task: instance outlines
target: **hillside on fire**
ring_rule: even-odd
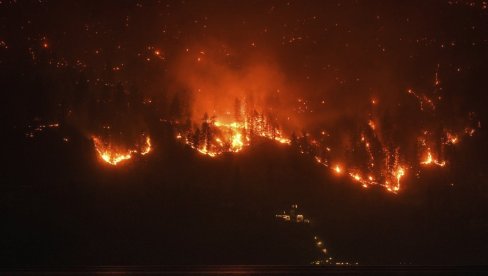
[[[425,266],[486,265],[488,247],[487,114],[488,36],[484,28],[488,23],[488,9],[485,1],[270,1],[182,1],[63,2],[45,1],[32,2],[0,1],[0,62],[2,145],[0,180],[0,265],[10,268],[74,266],[308,265],[316,267]]]

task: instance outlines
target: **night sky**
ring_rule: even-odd
[[[488,231],[487,132],[488,1],[127,1],[0,1],[0,67],[2,147],[0,181],[0,266],[68,265],[235,265],[239,264],[322,265],[487,265]],[[290,205],[296,205],[305,222],[293,215]],[[286,220],[276,214],[290,215]]]

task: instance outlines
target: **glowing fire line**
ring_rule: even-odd
[[[144,147],[138,151],[139,150],[131,149],[126,150],[118,149],[111,144],[106,144],[99,138],[95,136],[91,136],[94,143],[95,149],[101,159],[105,162],[111,165],[115,166],[124,161],[131,159],[133,155],[139,153],[143,156],[151,152],[152,148],[150,137],[146,137]]]

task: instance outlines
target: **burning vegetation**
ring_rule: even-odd
[[[115,145],[111,142],[105,142],[100,137],[92,136],[93,143],[96,151],[100,159],[109,164],[115,166],[124,161],[131,159],[135,155],[139,155],[143,156],[151,152],[152,148],[151,144],[151,140],[149,136],[142,137],[143,143],[139,144],[132,148],[128,148]]]
[[[144,96],[136,88],[129,89],[121,83],[103,88],[101,96],[90,94],[93,98],[67,109],[68,118],[86,107],[87,103],[95,113],[94,117],[103,118],[103,124],[94,122],[89,128],[103,135],[90,135],[95,151],[101,160],[111,165],[116,166],[136,156],[143,156],[153,151],[151,138],[145,134],[145,120],[156,114],[160,116],[159,121],[170,127],[176,140],[209,157],[217,157],[225,153],[238,153],[263,140],[276,142],[314,160],[331,171],[333,175],[345,177],[364,188],[379,186],[392,193],[398,193],[404,186],[405,179],[412,175],[420,175],[422,170],[432,166],[449,167],[448,157],[450,149],[474,134],[482,125],[473,112],[453,123],[438,119],[446,113],[443,109],[450,107],[444,102],[437,71],[435,75],[434,89],[430,92],[422,93],[407,89],[400,98],[403,108],[393,108],[378,95],[365,101],[352,118],[346,113],[334,114],[327,105],[328,100],[323,97],[315,101],[301,96],[301,90],[290,89],[289,95],[274,87],[284,85],[279,73],[262,73],[276,69],[251,66],[251,73],[235,73],[230,69],[212,64],[203,67],[209,69],[203,78],[201,70],[188,74],[179,81],[188,80],[189,85],[175,93],[171,102],[164,102],[156,96],[152,97]],[[34,134],[48,128],[58,128],[59,123],[29,127],[26,136],[33,138]],[[416,121],[404,128],[401,121],[405,118]],[[204,93],[204,91],[234,91],[227,94],[223,92],[216,97],[214,93]],[[311,121],[306,119],[312,115],[329,122],[325,124],[316,119]],[[224,81],[215,76],[223,72]],[[208,78],[217,80],[208,85]],[[290,101],[298,92],[299,98]],[[414,114],[410,119],[406,114]]]
[[[326,101],[322,100],[315,103],[301,97],[295,102],[296,106],[282,106],[261,104],[262,108],[256,108],[251,96],[236,97],[234,101],[234,116],[228,111],[218,112],[219,108],[214,108],[211,117],[206,112],[201,120],[192,120],[189,116],[184,124],[177,123],[186,119],[170,121],[176,125],[176,138],[200,153],[212,157],[216,157],[224,153],[238,153],[262,139],[274,141],[291,147],[301,154],[312,157],[316,162],[331,170],[332,174],[346,176],[364,188],[375,186],[384,187],[388,192],[397,193],[402,189],[404,180],[409,174],[419,175],[422,169],[434,165],[441,167],[447,167],[447,151],[466,137],[472,136],[481,125],[474,113],[469,113],[467,119],[457,126],[448,122],[441,122],[438,118],[443,112],[437,105],[444,106],[439,77],[436,71],[433,91],[423,94],[408,88],[402,97],[405,107],[392,114],[391,108],[378,102],[387,103],[376,97],[368,101],[369,105],[365,110],[357,111],[361,115],[365,114],[364,118],[343,124],[333,124],[328,127],[317,127],[312,125],[308,131],[302,126],[300,136],[295,131],[299,128],[290,124],[290,118],[294,118],[298,121],[309,113],[318,113]],[[419,120],[406,129],[402,129],[401,118],[410,112],[417,113],[412,118]],[[196,102],[205,102],[197,94]],[[247,90],[245,85],[237,90]],[[218,89],[214,87],[206,89]]]
[[[379,130],[372,125],[372,119],[365,124],[370,129],[365,128],[355,146],[350,148],[336,148],[328,143],[329,139],[314,138],[309,132],[298,138],[294,133],[287,136],[282,131],[277,123],[260,113],[254,111],[250,114],[245,112],[242,120],[238,120],[226,123],[217,120],[216,116],[210,117],[205,113],[200,126],[186,127],[180,127],[176,138],[202,154],[212,157],[216,157],[223,153],[239,153],[259,139],[266,139],[290,146],[302,154],[311,156],[320,164],[328,168],[337,175],[345,174],[351,177],[352,181],[359,183],[364,188],[371,186],[383,186],[387,191],[396,193],[401,190],[403,178],[407,175],[408,170],[420,170],[420,166],[436,165],[444,168],[448,162],[433,157],[433,150],[428,145],[426,138],[419,138],[420,143],[416,150],[419,156],[416,160],[408,160],[402,155],[400,146],[390,145],[381,142]],[[459,140],[459,135],[446,132],[445,137],[436,143],[431,137],[429,144],[440,145],[442,153],[446,147],[455,146]],[[337,156],[348,156],[342,160]],[[324,130],[321,136],[326,136]],[[350,164],[346,168],[344,164]]]
[[[255,144],[265,140],[276,142],[314,160],[331,171],[333,175],[345,177],[365,188],[376,186],[384,188],[387,192],[398,193],[404,186],[405,179],[412,175],[418,176],[431,166],[448,167],[448,152],[466,138],[472,136],[481,125],[473,111],[455,123],[439,119],[445,112],[446,105],[437,70],[432,91],[423,93],[407,89],[400,95],[398,108],[392,108],[389,101],[377,95],[368,99],[352,115],[342,111],[338,113],[326,104],[330,102],[324,97],[314,101],[301,95],[304,88],[291,85],[289,90],[278,88],[287,84],[275,67],[251,65],[244,71],[236,71],[211,60],[209,52],[200,53],[196,68],[177,74],[180,90],[174,94],[171,102],[166,103],[155,97],[142,96],[136,89],[126,89],[121,83],[112,87],[112,95],[95,101],[98,110],[105,114],[104,106],[115,111],[104,120],[115,127],[102,127],[103,138],[95,135],[91,137],[96,151],[102,161],[115,166],[138,155],[143,156],[152,150],[149,136],[133,139],[138,141],[127,147],[127,138],[121,137],[118,142],[110,138],[113,133],[140,133],[141,115],[149,110],[160,115],[159,121],[170,127],[176,140],[183,143],[203,155],[214,158],[226,153],[240,153]],[[191,68],[193,60],[185,58],[178,68]],[[402,122],[405,118],[416,121],[404,126]],[[319,120],[308,120],[312,113]],[[167,105],[166,111],[159,111]],[[223,91],[218,93],[205,91]],[[319,119],[329,122],[324,124]]]
[[[218,121],[215,116],[209,117],[206,112],[203,118],[201,125],[188,128],[182,128],[175,138],[177,138],[201,153],[213,157],[215,157],[223,153],[236,153],[241,151],[258,138],[264,138],[284,144],[291,144],[290,139],[284,137],[276,121],[262,113],[258,113],[257,111],[245,112],[239,107],[236,112],[234,121],[228,122]]]
[[[451,149],[475,134],[482,125],[469,104],[450,112],[457,99],[451,82],[447,90],[441,78],[441,69],[451,76],[463,72],[459,66],[454,72],[446,65],[435,62],[419,76],[410,76],[399,85],[399,78],[365,68],[355,71],[342,65],[352,52],[349,48],[340,51],[335,48],[338,57],[326,55],[319,60],[324,51],[314,52],[320,63],[315,63],[313,55],[303,58],[303,50],[292,49],[302,38],[290,37],[279,47],[264,47],[265,43],[245,41],[240,45],[210,38],[180,42],[168,48],[153,42],[135,46],[122,43],[105,48],[96,43],[89,51],[84,48],[69,54],[56,46],[59,42],[43,33],[28,50],[32,64],[48,64],[60,77],[60,83],[66,84],[66,94],[53,96],[58,121],[74,125],[90,135],[96,154],[105,162],[115,166],[136,156],[144,156],[152,151],[151,138],[140,133],[157,132],[168,125],[175,139],[203,155],[216,158],[225,153],[239,153],[264,140],[276,142],[312,159],[336,176],[346,177],[363,188],[378,186],[394,193],[400,192],[406,179],[432,167],[448,168]],[[26,136],[31,138],[48,128],[56,128],[60,125],[51,123],[27,128]],[[408,86],[415,83],[433,73],[430,83]],[[367,57],[370,53],[355,49],[354,57]],[[374,60],[383,60],[386,48],[382,46],[379,56],[374,56]],[[401,68],[395,68],[390,75],[405,76]],[[401,61],[410,61],[410,48],[406,47],[409,56]],[[84,24],[85,31],[89,33],[93,30]],[[0,45],[10,49],[4,41]],[[283,50],[284,45],[289,45],[289,49]]]
[[[306,227],[314,247],[322,252],[315,264],[351,264],[333,259],[330,254],[360,254],[371,260],[390,257],[390,264],[439,261],[481,260],[487,243],[478,241],[488,230],[488,216],[476,211],[486,209],[486,132],[481,126],[488,118],[485,74],[488,70],[488,9],[485,0],[405,1],[167,1],[6,1],[1,1],[3,31],[0,35],[0,60],[2,87],[5,173],[1,174],[6,191],[3,205],[13,212],[6,217],[5,240],[17,232],[19,237],[2,247],[14,264],[20,255],[35,263],[57,259],[42,253],[37,261],[23,245],[51,244],[53,237],[61,250],[48,246],[46,250],[62,255],[67,247],[57,230],[74,230],[63,237],[79,238],[67,245],[79,245],[96,234],[102,240],[127,218],[129,236],[137,238],[122,244],[136,252],[154,237],[155,250],[144,251],[149,260],[157,260],[161,249],[167,251],[167,262],[232,260],[227,250],[235,249],[235,256],[254,258],[256,250],[241,244],[229,248],[233,230],[240,230],[241,243],[263,237],[258,228],[276,213],[269,208],[298,202],[308,209],[303,216],[296,204],[275,216],[287,227]],[[26,243],[24,235],[44,221],[54,222]],[[74,253],[92,260],[104,259],[89,255],[95,243],[87,243],[86,252]],[[433,248],[467,254],[434,254],[424,259]],[[115,244],[128,236],[123,230],[108,245]],[[126,259],[115,246],[111,260]],[[100,231],[75,231],[90,230],[89,217],[93,225],[104,223]],[[57,207],[74,202],[84,203],[65,210]],[[32,215],[30,205],[46,207]],[[105,208],[104,217],[89,215]],[[150,238],[144,226],[155,226]],[[134,228],[131,219],[144,216]],[[32,226],[26,227],[25,218],[33,217]],[[71,225],[77,213],[80,227]],[[368,253],[380,240],[385,243]],[[119,204],[130,211],[120,212]],[[266,224],[262,229],[278,229]],[[284,251],[281,243],[275,251]],[[18,229],[11,222],[19,220]],[[181,252],[181,259],[171,257]]]

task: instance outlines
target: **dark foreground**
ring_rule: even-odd
[[[30,142],[18,138],[3,157],[8,160],[1,187],[0,216],[2,222],[0,248],[1,263],[5,268],[29,268],[17,272],[65,272],[69,273],[102,272],[157,272],[168,269],[172,272],[238,272],[240,268],[245,273],[317,272],[346,273],[412,272],[443,273],[459,272],[464,269],[479,270],[483,268],[464,266],[407,267],[395,265],[467,265],[486,264],[488,217],[486,213],[486,184],[484,176],[486,165],[479,156],[485,154],[484,134],[468,146],[455,158],[450,172],[426,171],[422,180],[407,178],[408,187],[396,196],[379,189],[364,190],[345,180],[333,176],[314,162],[273,144],[263,144],[241,154],[214,159],[205,158],[168,139],[165,131],[154,135],[155,152],[143,160],[136,160],[120,168],[106,167],[98,159],[90,142],[73,132],[71,143],[63,144],[55,132]],[[357,262],[361,265],[390,265],[394,266],[313,267],[307,266],[231,266],[237,264],[252,265],[309,264],[322,256],[313,241],[313,235],[318,235],[335,261]],[[298,203],[305,216],[311,219],[310,226],[279,223],[273,215]],[[184,265],[232,265],[228,266],[190,266]]]
[[[38,267],[9,269],[2,271],[10,274],[21,275],[30,275],[34,274],[42,275],[46,274],[69,275],[104,274],[119,274],[130,275],[134,274],[138,275],[145,274],[238,274],[277,274],[281,275],[286,274],[296,274],[300,275],[307,274],[349,275],[457,275],[464,275],[483,274],[488,272],[488,267],[484,266],[350,266],[346,267],[330,266],[162,266],[100,266],[98,267]]]

